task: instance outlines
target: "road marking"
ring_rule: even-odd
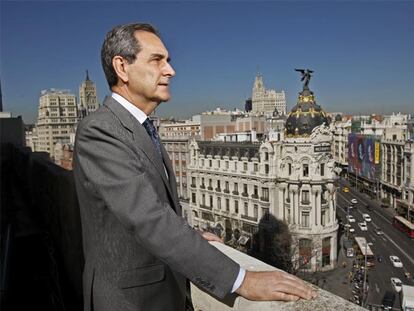
[[[395,247],[403,253],[412,264],[414,264],[414,259],[409,255],[400,247],[387,235],[384,232],[384,236],[386,236],[389,241],[393,244],[394,244]]]

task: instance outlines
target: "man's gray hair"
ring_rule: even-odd
[[[144,31],[152,33],[160,37],[159,33],[156,28],[149,24],[143,23],[134,23],[130,24],[120,25],[115,27],[107,33],[101,51],[101,59],[102,65],[109,87],[116,85],[118,81],[118,77],[112,65],[112,59],[116,56],[122,56],[130,64],[136,60],[136,56],[142,49],[140,42],[136,39],[135,34],[136,31]]]

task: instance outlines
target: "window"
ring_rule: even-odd
[[[228,169],[229,167],[229,163],[227,160],[225,163],[225,168]]]
[[[196,182],[196,178],[194,177],[192,177],[192,185],[194,185],[195,187]]]
[[[212,167],[212,160],[210,158],[209,163],[209,167]]]
[[[226,199],[225,203],[226,207],[226,211],[229,211],[229,199]]]
[[[269,154],[270,153],[266,152],[264,154],[265,161],[268,161],[269,159]]]
[[[237,168],[237,162],[234,162],[234,169],[236,172]]]
[[[211,189],[212,185],[212,179],[209,179],[209,186]]]
[[[308,204],[310,203],[309,194],[309,190],[303,190],[302,193],[302,204]]]
[[[292,173],[292,164],[290,163],[288,163],[288,171],[289,177]]]
[[[204,182],[204,178],[202,178],[201,181],[201,186],[205,187],[203,186],[205,186]]]
[[[202,159],[201,162],[201,166],[204,166],[204,159]]]
[[[238,191],[238,183],[234,183],[234,191]]]
[[[209,199],[209,204],[210,202],[209,206],[212,207],[213,207],[213,198],[210,194]]]
[[[321,163],[320,168],[320,175],[323,176],[324,176],[325,166],[325,164],[323,163]]]
[[[217,180],[217,188],[220,189],[221,188],[220,184],[220,180]]]
[[[205,194],[202,194],[202,205],[205,206]]]
[[[266,200],[270,199],[269,198],[269,189],[267,188],[262,188],[262,198]]]
[[[244,215],[247,216],[248,216],[248,203],[246,202],[244,202]]]
[[[244,162],[243,165],[243,170],[246,171],[248,170],[248,166],[247,162]]]
[[[227,180],[225,183],[225,190],[229,191],[229,183]]]
[[[303,164],[303,177],[308,177],[309,175],[309,165],[307,164]]]
[[[239,203],[236,199],[234,202],[234,211],[237,215],[239,211],[238,212],[239,204]]]
[[[221,207],[221,197],[218,197],[217,200],[217,207],[220,211]]]
[[[258,170],[258,164],[256,163],[254,163],[254,172],[257,172]]]
[[[258,194],[258,186],[256,185],[254,185],[254,195],[257,196]]]
[[[257,220],[258,216],[258,206],[256,203],[254,206],[254,218],[256,218]]]
[[[243,193],[247,194],[248,192],[248,185],[247,184],[243,184]]]
[[[265,164],[265,173],[268,174],[269,172],[269,165],[267,164]]]
[[[302,227],[309,227],[310,213],[307,211],[303,211],[302,214],[302,219],[301,221]]]

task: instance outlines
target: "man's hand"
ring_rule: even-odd
[[[212,233],[208,232],[199,231],[199,232],[202,236],[202,237],[208,241],[214,241],[222,243],[224,243],[224,242],[221,238],[216,235]]]
[[[284,271],[269,271],[257,272],[247,271],[241,286],[235,292],[247,299],[255,301],[269,301],[273,300],[290,301],[297,301],[300,297],[308,300],[316,297],[316,292],[307,285],[300,279]]]

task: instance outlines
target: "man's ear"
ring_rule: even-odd
[[[128,82],[127,68],[128,62],[127,64],[127,60],[120,56],[115,56],[114,58],[113,56],[112,63],[113,67],[118,77],[121,81],[125,83]]]

